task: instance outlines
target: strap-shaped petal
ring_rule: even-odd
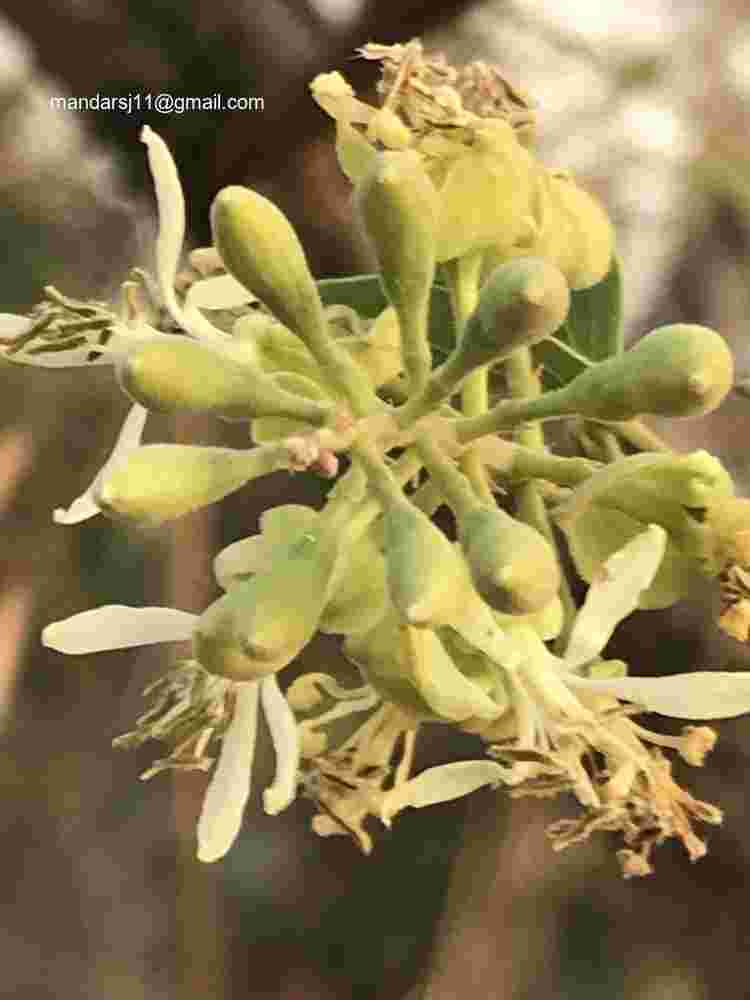
[[[383,799],[380,818],[388,825],[391,818],[406,807],[421,808],[462,797],[487,785],[496,786],[511,778],[511,770],[490,760],[472,760],[451,763],[427,769],[414,778],[393,788]]]
[[[166,144],[161,137],[148,126],[144,126],[141,133],[141,139],[147,148],[148,161],[154,184],[158,210],[158,230],[156,244],[156,261],[158,285],[164,302],[171,316],[186,332],[199,339],[216,342],[225,340],[229,337],[213,326],[194,306],[182,309],[176,298],[174,287],[185,235],[185,201],[176,165]]]
[[[76,524],[100,513],[100,508],[95,499],[96,492],[100,483],[115,467],[123,459],[140,445],[143,431],[148,414],[148,410],[139,404],[134,404],[128,413],[111,454],[88,488],[66,509],[59,508],[54,510],[53,519],[58,524]]]
[[[147,148],[148,161],[154,184],[158,210],[158,230],[155,250],[158,282],[163,299],[170,311],[179,311],[174,294],[174,280],[176,276],[185,236],[185,201],[176,165],[167,146],[158,134],[148,126],[144,126],[141,133],[141,139]]]
[[[584,603],[576,618],[564,658],[565,665],[572,671],[597,657],[605,647],[618,623],[634,611],[638,605],[639,594],[651,584],[664,555],[667,539],[666,531],[658,525],[652,524],[609,558],[604,564],[600,578],[591,584]]]
[[[251,791],[251,781],[257,731],[259,682],[254,681],[237,683],[233,718],[223,738],[220,755],[207,790],[197,828],[198,848],[198,859],[205,862],[213,862],[224,856],[232,845],[241,827],[243,813]]]
[[[50,624],[42,631],[42,642],[48,647],[67,654],[84,654],[165,642],[190,640],[198,616],[189,612],[163,607],[134,607],[119,605],[105,605]]]
[[[750,712],[750,672],[699,672],[652,678],[628,677],[616,679],[591,679],[574,676],[566,677],[566,682],[574,687],[612,695],[624,701],[628,701],[641,706],[646,710],[674,718],[700,720],[731,718]]]
[[[275,675],[271,675],[260,681],[261,699],[263,709],[272,740],[276,757],[276,773],[273,783],[263,792],[264,811],[270,815],[276,815],[288,807],[296,796],[300,758],[300,738],[295,716],[280,689]]]

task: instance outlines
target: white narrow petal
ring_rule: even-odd
[[[53,511],[53,520],[60,524],[75,524],[98,514],[100,510],[95,498],[98,485],[113,469],[121,461],[131,452],[139,446],[148,414],[148,410],[139,404],[133,404],[124,422],[113,449],[107,460],[84,493],[80,496],[66,509],[58,508]]]
[[[594,581],[590,586],[584,603],[576,618],[563,661],[569,669],[575,669],[599,655],[605,647],[618,623],[636,609],[640,595],[652,582],[664,555],[667,539],[666,531],[658,525],[652,524],[609,558],[603,566],[601,579]]]
[[[158,284],[164,303],[173,319],[188,333],[198,338],[214,341],[228,339],[228,335],[217,329],[194,307],[182,309],[175,296],[174,286],[185,236],[185,201],[176,165],[166,144],[161,137],[148,126],[144,126],[141,133],[141,139],[146,146],[149,165],[155,189],[158,211],[158,229],[156,245],[156,263]]]
[[[300,756],[300,738],[295,716],[280,689],[275,675],[270,675],[260,682],[262,705],[272,740],[276,757],[276,773],[273,783],[264,792],[263,799],[265,812],[270,815],[276,815],[288,807],[294,799],[297,791]]]
[[[487,760],[471,760],[451,763],[430,768],[408,781],[396,786],[384,796],[381,811],[381,819],[385,822],[406,807],[421,808],[465,796],[487,785],[496,786],[509,778],[510,770],[497,763]]]
[[[198,848],[198,859],[205,862],[213,862],[224,856],[232,845],[240,829],[244,811],[250,792],[257,728],[259,681],[237,683],[233,717],[222,741],[220,755],[207,790],[197,828]]]
[[[42,632],[42,642],[48,647],[67,654],[83,654],[172,641],[190,640],[198,616],[184,611],[163,607],[134,607],[119,605],[107,605],[76,614],[69,618],[49,624]]]
[[[205,309],[228,309],[248,305],[258,299],[230,274],[223,274],[196,281],[188,290],[185,300],[186,307],[195,307]]]
[[[566,677],[566,682],[575,687],[610,694],[622,700],[634,703],[649,711],[674,718],[700,720],[731,718],[750,712],[750,672],[695,672],[664,677],[651,678],[629,677],[614,679],[589,679],[576,676]]]
[[[17,314],[4,313],[0,313],[0,337],[5,338],[9,338],[16,337],[26,332],[31,325],[32,321],[29,317]]]
[[[157,277],[161,294],[171,313],[175,307],[179,312],[174,293],[174,285],[185,236],[185,201],[176,165],[166,144],[161,137],[148,126],[144,126],[141,133],[141,140],[146,145],[149,165],[154,185],[158,210],[158,230],[156,244],[156,255]]]

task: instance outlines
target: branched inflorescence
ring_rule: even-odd
[[[52,288],[30,317],[4,316],[2,350],[8,361],[49,366],[111,364],[133,406],[112,454],[89,488],[55,519],[69,525],[100,512],[158,524],[206,505],[275,470],[304,471],[335,481],[321,510],[286,504],[264,512],[259,532],[230,544],[215,559],[215,576],[224,593],[199,616],[172,609],[107,606],[47,626],[43,641],[66,654],[191,639],[193,654],[152,687],[153,706],[118,745],[162,740],[170,750],[143,777],[169,767],[213,770],[198,828],[199,858],[216,861],[235,841],[249,794],[258,711],[265,713],[277,757],[277,777],[263,795],[266,812],[279,813],[300,793],[318,805],[312,828],[321,835],[347,834],[369,853],[375,819],[388,825],[398,812],[456,798],[484,786],[508,786],[513,795],[574,794],[583,813],[550,829],[555,848],[563,848],[599,830],[620,832],[625,875],[650,872],[652,846],[676,836],[696,860],[706,849],[692,825],[721,822],[721,814],[675,784],[665,749],[698,766],[716,738],[707,726],[687,727],[679,738],[651,732],[632,720],[642,710],[691,720],[730,717],[750,710],[750,674],[701,672],[647,679],[627,676],[627,666],[601,656],[617,623],[637,609],[667,607],[683,597],[696,575],[717,580],[725,631],[746,640],[750,626],[750,513],[719,461],[704,452],[676,455],[639,421],[642,415],[696,417],[717,408],[733,383],[732,357],[720,335],[696,325],[662,326],[623,352],[617,332],[617,272],[612,226],[602,206],[564,173],[543,167],[531,149],[534,122],[529,101],[493,68],[478,62],[457,70],[412,42],[401,46],[367,45],[361,54],[383,64],[379,107],[360,101],[338,72],[315,78],[312,96],[335,119],[337,150],[379,263],[380,275],[345,283],[368,305],[325,303],[288,219],[262,195],[237,185],[219,191],[211,212],[214,246],[194,251],[182,271],[185,207],[176,167],[163,140],[147,127],[143,132],[160,212],[155,277],[134,271],[118,305],[70,300]],[[246,449],[140,443],[148,412],[208,414],[247,425],[254,444]],[[341,636],[343,653],[362,675],[362,686],[347,687],[328,674],[305,674],[283,693],[276,678],[320,631]],[[487,754],[412,773],[416,734],[430,722],[478,734]],[[576,307],[598,302],[601,342],[588,357],[575,340]],[[543,422],[568,419],[584,454],[556,456],[546,448]],[[555,522],[589,591],[582,608],[576,610],[561,567]],[[554,389],[543,384],[537,351],[554,348],[568,366]],[[448,539],[431,518],[445,504],[454,516],[457,540]],[[452,328],[436,329],[440,301],[452,304]]]

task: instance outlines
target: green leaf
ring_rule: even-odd
[[[364,318],[373,318],[389,305],[377,274],[363,274],[337,278],[329,278],[318,281],[317,285],[324,306],[339,304],[355,309]]]
[[[535,361],[543,366],[543,380],[546,389],[553,389],[565,385],[589,365],[623,352],[622,293],[622,275],[619,259],[615,257],[610,272],[602,281],[590,288],[572,292],[570,311],[567,320],[554,337],[548,338],[534,348]]]
[[[382,288],[379,274],[363,274],[340,278],[322,279],[316,283],[324,305],[344,304],[354,309],[365,318],[374,318],[390,304]],[[434,351],[436,364],[441,362],[452,350],[454,341],[453,324],[449,292],[443,285],[434,284],[431,295],[429,339]]]

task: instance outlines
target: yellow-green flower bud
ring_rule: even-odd
[[[560,574],[556,555],[547,540],[532,527],[515,519],[499,508],[482,507],[459,517],[459,536],[476,590],[493,609],[510,614],[524,614],[540,610],[549,604],[556,595],[560,584]]]
[[[273,559],[256,565],[257,572],[248,579],[235,578],[230,584],[228,592],[207,609],[199,620],[194,633],[194,655],[208,671],[237,680],[253,680],[278,671],[294,659],[314,635],[328,599],[336,558],[335,546],[312,530],[303,532],[286,543],[274,548]]]
[[[272,470],[259,463],[260,453],[256,450],[237,450],[228,448],[165,444],[152,444],[140,447],[127,456],[99,485],[96,491],[96,503],[106,514],[157,523],[176,518],[222,499],[254,478]]]
[[[362,633],[371,630],[383,615],[388,599],[385,560],[371,532],[367,532],[353,544],[345,544],[338,561],[331,587],[331,595],[320,622],[320,628],[322,632],[345,634]]]
[[[546,394],[546,406],[560,406],[584,416],[610,421],[627,420],[641,414],[677,417],[704,415],[719,406],[733,384],[733,358],[728,346],[719,334],[703,326],[682,324],[658,327],[625,353],[602,362],[584,371],[562,389]]]
[[[241,622],[240,633],[243,646],[252,659],[274,661],[278,670],[295,658],[312,638],[319,625],[325,607],[329,600],[337,554],[335,539],[328,538],[318,530],[303,533],[289,542],[285,549],[275,554],[272,567],[256,576],[255,597],[252,608]]]
[[[277,318],[294,332],[323,326],[322,304],[302,247],[286,216],[270,201],[256,192],[240,186],[229,186],[218,193],[211,207],[211,222],[214,242],[228,271],[264,303]]]
[[[461,556],[440,529],[421,511],[405,499],[403,503],[392,505],[383,515],[384,554],[386,563],[388,587],[394,605],[408,623],[417,626],[431,626],[449,623],[466,603],[466,575]]]
[[[404,364],[407,371],[421,385],[432,367],[427,333],[429,302],[435,271],[435,235],[438,207],[438,197],[417,153],[409,150],[402,152],[386,152],[382,154],[374,170],[359,187],[357,193],[359,207],[378,259],[384,289],[397,314],[401,330]]]
[[[469,319],[462,338],[454,353],[466,370],[500,360],[522,346],[531,346],[555,332],[564,322],[570,308],[570,295],[568,286],[560,270],[551,262],[539,257],[520,257],[508,261],[495,269],[482,287],[477,307]]]
[[[124,391],[137,402],[156,412],[183,411],[214,414],[229,419],[248,420],[258,416],[288,416],[319,426],[331,414],[331,407],[312,400],[302,398],[282,389],[249,361],[242,364],[201,343],[175,337],[174,342],[162,340],[145,343],[128,355],[120,365],[118,376]]]

